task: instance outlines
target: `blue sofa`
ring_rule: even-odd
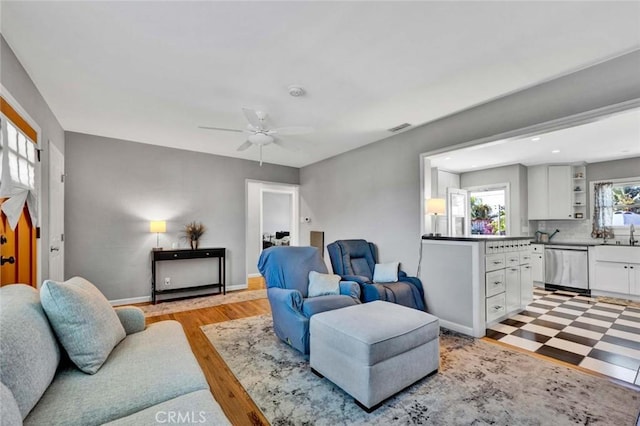
[[[309,272],[313,271],[326,274],[328,270],[316,247],[298,247],[276,246],[264,250],[259,259],[258,268],[266,282],[268,298],[271,307],[274,331],[279,338],[304,354],[309,354],[309,320],[314,314],[327,311],[355,305],[360,303],[360,289],[357,283],[346,281],[340,282],[340,294],[308,297],[309,277]]]

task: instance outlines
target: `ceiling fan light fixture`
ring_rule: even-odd
[[[295,97],[299,97],[303,96],[307,93],[306,92],[303,87],[295,85],[293,85],[288,87],[288,92],[291,96]]]
[[[274,138],[271,136],[262,132],[258,132],[249,136],[248,139],[253,144],[262,146],[267,145],[273,142]]]

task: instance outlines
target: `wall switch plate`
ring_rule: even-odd
[[[171,278],[169,277],[165,277],[164,282],[165,286],[170,286],[171,284]]]

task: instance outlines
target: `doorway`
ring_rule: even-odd
[[[247,200],[246,207],[246,273],[248,285],[252,290],[256,287],[255,283],[261,282],[257,265],[260,254],[264,249],[274,246],[290,245],[294,246],[299,244],[299,186],[297,185],[247,180],[246,191]]]
[[[37,237],[38,229],[40,200],[39,196],[40,180],[40,170],[38,145],[40,130],[9,94],[3,89],[3,97],[0,97],[0,159],[2,163],[0,181],[0,285],[22,283],[37,287],[40,280],[40,249]]]

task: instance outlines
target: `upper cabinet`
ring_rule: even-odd
[[[528,220],[561,220],[582,219],[586,218],[585,166],[560,165],[533,166],[528,168]]]

